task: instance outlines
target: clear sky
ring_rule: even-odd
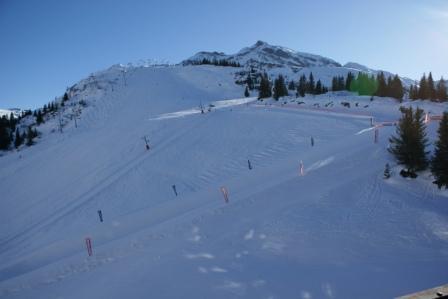
[[[0,0],[0,108],[36,108],[63,94],[65,89],[91,73],[117,63],[135,62],[141,59],[158,59],[176,63],[202,50],[215,50],[232,53],[259,40],[297,50],[330,57],[343,64],[352,61],[374,68],[388,70],[403,76],[418,78],[425,72],[432,71],[435,78],[448,77],[448,0],[442,0],[321,0],[223,0],[148,0],[144,1],[120,0]]]

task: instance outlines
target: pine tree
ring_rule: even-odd
[[[271,87],[268,77],[266,73],[264,73],[261,78],[259,90],[259,99],[266,98],[268,98],[272,96]]]
[[[307,85],[307,81],[305,75],[303,75],[299,78],[299,82],[297,86],[297,94],[302,97],[304,97],[306,92]]]
[[[14,116],[14,115],[11,111],[9,118],[9,127],[11,132],[14,132],[16,128],[17,120]]]
[[[245,97],[249,97],[250,95],[248,86],[246,86],[244,94]]]
[[[338,82],[339,90],[345,90],[345,80],[343,76],[338,76],[340,77],[337,77]],[[352,80],[353,82],[353,79]]]
[[[254,89],[254,85],[251,75],[252,74],[248,74],[246,81],[247,87],[250,89],[248,90],[252,90]]]
[[[322,88],[322,84],[320,80],[321,79],[319,79],[316,84],[315,90],[314,93],[317,94],[322,94],[323,92]]]
[[[288,94],[288,93],[285,83],[284,77],[281,75],[279,75],[277,79],[275,79],[274,83],[274,87],[273,89],[274,93],[273,97],[277,100],[281,97],[289,95]]]
[[[351,83],[355,77],[350,71],[347,75],[347,77],[345,83],[345,90],[350,90]]]
[[[446,86],[445,81],[442,77],[438,83],[437,85],[436,96],[437,99],[442,102],[447,101],[447,90]]]
[[[8,150],[11,142],[11,137],[10,133],[9,122],[5,115],[0,118],[0,150]]]
[[[22,136],[21,136],[18,128],[17,128],[15,133],[15,137],[14,144],[15,148],[18,148],[23,142]]]
[[[306,92],[310,94],[314,94],[315,88],[314,76],[313,75],[311,71],[309,77],[307,84],[305,85],[307,85]]]
[[[292,79],[289,83],[288,88],[290,90],[295,90],[296,88],[295,84],[293,80]]]
[[[383,72],[380,72],[377,76],[378,87],[377,89],[376,96],[383,97],[387,96],[387,85],[385,77]]]
[[[27,146],[30,146],[34,144],[34,141],[33,140],[35,136],[35,132],[32,130],[31,126],[29,126],[27,131],[26,138],[27,142],[26,143]]]
[[[69,100],[69,98],[67,92],[65,92],[63,96],[63,97],[62,101],[65,102]]]
[[[424,73],[422,77],[420,80],[419,85],[418,98],[422,100],[428,98],[427,85],[427,81],[426,76]]]
[[[431,71],[428,76],[427,83],[427,99],[429,99],[433,101],[436,99],[436,94],[434,82]]]
[[[359,72],[357,78],[352,81],[350,89],[351,91],[358,92],[359,95],[374,95],[377,90],[377,82],[375,78],[373,77],[369,77],[367,74]]]
[[[390,96],[392,94],[393,82],[392,78],[390,75],[387,79],[387,81],[385,93],[386,96]]]
[[[402,115],[397,126],[396,131],[397,136],[392,136],[389,140],[391,144],[389,151],[395,156],[399,163],[406,167],[408,172],[412,173],[423,170],[427,167],[428,162],[426,157],[428,153],[425,151],[428,141],[426,137],[424,119],[424,114],[422,109],[418,108],[414,111],[412,107],[409,108],[401,107],[400,112],[401,110]]]
[[[439,125],[438,134],[438,139],[435,145],[434,155],[431,161],[431,171],[435,178],[434,183],[438,185],[439,189],[443,186],[448,189],[448,112],[444,112],[442,119]]]
[[[396,99],[401,100],[402,100],[404,94],[404,90],[402,84],[402,83],[398,75],[395,75],[393,79],[392,80],[390,90],[390,96]]]
[[[338,88],[338,83],[337,78],[335,75],[332,79],[332,83],[331,88],[332,91],[336,91],[340,90]]]
[[[409,98],[412,100],[416,100],[418,97],[418,91],[417,86],[415,86],[411,84],[409,92]]]
[[[44,121],[42,114],[40,110],[38,110],[36,118],[36,124],[39,125],[45,122]]]

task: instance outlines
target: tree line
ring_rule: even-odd
[[[40,134],[34,126],[34,125],[38,126],[45,122],[46,115],[51,114],[58,111],[59,108],[65,106],[65,102],[69,100],[68,94],[65,92],[60,103],[56,101],[46,104],[41,108],[34,110],[25,110],[17,117],[15,117],[12,112],[8,117],[5,115],[0,118],[0,150],[8,150],[12,148],[12,146],[17,149],[23,144],[29,146],[33,145],[36,137]],[[23,119],[25,118],[33,120],[31,125],[21,125]]]
[[[28,146],[34,145],[34,139],[39,135],[35,127],[33,130],[32,126],[28,126],[26,130],[20,129],[19,126],[20,119],[24,117],[31,112],[24,112],[18,119],[11,113],[9,117],[3,115],[0,119],[0,150],[9,150],[13,144],[15,148],[19,147],[24,143]]]
[[[400,172],[401,176],[414,178],[417,177],[416,172],[425,170],[429,167],[435,179],[433,183],[437,184],[439,188],[443,187],[448,188],[448,112],[444,112],[438,128],[438,139],[435,144],[435,149],[432,157],[428,158],[429,152],[425,150],[428,145],[428,140],[426,132],[426,125],[424,119],[424,111],[418,107],[415,111],[412,107],[406,108],[402,107],[400,110],[402,114],[396,129],[396,136],[392,136],[389,140],[390,143],[389,152],[393,154],[397,160],[399,164],[403,165],[407,168]]]
[[[348,90],[346,91],[356,92],[360,95],[364,95],[384,97],[391,97],[402,101],[405,91],[401,81],[398,75],[386,77],[382,71],[375,76],[360,72],[356,76],[350,72],[345,76],[333,76],[331,90],[334,91]],[[309,76],[301,75],[296,83],[293,79],[286,84],[284,76],[280,75],[272,82],[266,73],[263,73],[260,78],[259,91],[258,99],[273,97],[277,100],[280,97],[289,95],[288,91],[296,91],[296,97],[303,97],[307,94],[317,95],[327,93],[329,89],[322,84],[321,80],[316,81],[312,72],[310,72]],[[255,83],[249,74],[246,80],[246,85],[245,95],[248,96],[250,90],[254,89]]]
[[[277,100],[281,97],[290,95],[289,94],[288,90],[295,91],[296,97],[303,97],[307,94],[311,94],[315,95],[324,93],[328,92],[328,88],[323,85],[319,79],[316,83],[312,71],[307,78],[304,74],[303,74],[296,83],[292,79],[287,86],[286,81],[283,75],[279,74],[272,84],[266,72],[261,75],[259,87],[259,93],[258,98],[260,99],[272,97]],[[250,75],[246,81],[247,85],[245,93],[246,94],[250,88],[250,87],[254,85]]]
[[[443,102],[448,100],[446,83],[442,76],[436,85],[433,79],[431,71],[427,78],[425,74],[421,77],[418,85],[411,85],[409,92],[409,98],[413,100],[421,99],[424,100],[439,101]]]
[[[241,67],[241,64],[238,62],[233,61],[225,59],[215,59],[211,60],[206,58],[201,59],[203,60],[199,60],[193,61],[190,63],[193,65],[211,65],[229,67]]]
[[[358,93],[359,95],[363,95],[385,97],[391,97],[400,100],[403,98],[405,92],[401,80],[398,75],[386,77],[384,73],[380,72],[375,76],[360,72],[356,77],[350,72],[349,72],[346,77],[342,76],[336,76],[332,78],[332,91],[338,91],[345,90]]]

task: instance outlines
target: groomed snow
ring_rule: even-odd
[[[240,100],[244,89],[234,84],[232,69],[208,66],[186,67],[134,67],[123,76],[120,67],[96,74],[97,89],[89,85],[70,101],[85,99],[87,103],[75,127],[72,120],[59,134],[56,120],[47,122],[40,129],[44,134],[36,145],[0,157],[0,298],[345,298],[390,298],[446,283],[448,275],[448,193],[435,188],[427,172],[415,180],[406,180],[397,175],[399,169],[387,151],[388,139],[395,129],[392,125],[379,128],[379,143],[374,144],[370,117],[378,124],[399,119],[398,104],[395,100],[332,94],[266,101]],[[436,115],[445,110],[446,105],[413,102]],[[386,162],[393,166],[393,178],[384,181],[383,172]],[[87,256],[85,237],[92,238],[94,256]],[[437,122],[430,122],[429,138],[434,141]],[[220,187],[228,189],[229,203],[225,203]],[[104,222],[99,222],[96,210],[102,210]],[[201,104],[212,111],[201,114],[199,108]],[[149,139],[150,151],[145,150],[144,135]],[[351,108],[342,107],[343,100],[351,103]],[[300,175],[300,160],[304,166],[304,175]],[[173,193],[172,185],[176,185],[178,196]],[[312,136],[316,145],[309,144]]]

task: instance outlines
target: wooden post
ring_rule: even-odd
[[[85,237],[85,241],[87,250],[89,256],[92,256],[93,253],[92,246],[91,238],[87,237],[86,239]]]
[[[102,211],[100,210],[96,211],[98,212],[98,217],[99,215],[100,222],[103,222],[103,218]]]
[[[172,188],[174,192],[176,197],[178,196],[177,190],[176,189],[176,185],[172,185]]]
[[[144,136],[143,139],[145,142],[145,146],[146,150],[149,150],[150,148],[148,141],[146,136]]]

